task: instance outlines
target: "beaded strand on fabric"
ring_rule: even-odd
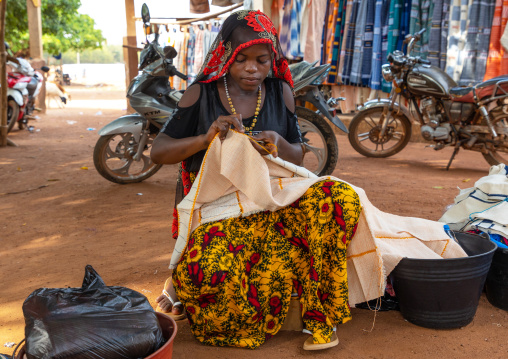
[[[257,122],[257,118],[260,111],[261,102],[262,96],[262,92],[261,85],[259,85],[258,90],[258,98],[253,120],[251,126],[249,127],[246,126],[244,127],[246,131],[252,131],[254,128]],[[236,114],[236,111],[232,103],[231,97],[230,97],[227,84],[226,76],[224,76],[224,80],[226,96],[232,112],[234,114]]]

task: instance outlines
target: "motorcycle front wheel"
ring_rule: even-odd
[[[492,110],[490,114],[491,118],[491,122],[498,135],[503,136],[502,139],[504,142],[504,150],[508,151],[508,114],[504,111],[508,112],[508,108],[503,107]],[[508,152],[500,152],[495,149],[490,148],[487,153],[482,153],[483,157],[491,166],[496,165],[503,163],[508,165]]]
[[[404,114],[393,111],[389,114],[388,122],[385,133],[381,137],[381,131],[384,118],[384,107],[375,107],[358,112],[350,122],[348,138],[351,145],[357,152],[367,157],[382,158],[392,156],[399,152],[406,146],[410,139],[411,135],[411,123]]]
[[[19,116],[20,107],[19,106],[16,102],[16,101],[12,99],[8,99],[7,106],[7,131],[10,132],[14,125],[16,123]]]
[[[302,166],[306,168],[318,176],[323,176],[330,175],[335,169],[338,159],[338,144],[334,133],[331,127],[325,119],[311,110],[303,107],[296,107],[296,113],[305,149],[305,153]]]
[[[131,133],[119,133],[100,137],[95,145],[93,157],[95,166],[100,175],[112,182],[120,184],[125,184],[141,182],[155,174],[162,166],[152,162],[150,158],[150,150],[156,134],[150,134],[140,159],[135,161],[134,156],[137,153],[139,144]]]

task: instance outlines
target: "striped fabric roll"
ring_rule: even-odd
[[[404,0],[391,0],[390,2],[388,26],[387,46],[386,50],[387,54],[391,53],[397,49],[397,45],[400,34],[399,28],[400,26],[400,19]],[[382,91],[386,92],[390,92],[392,84],[387,82],[383,78],[382,83]]]
[[[397,48],[398,50],[402,50],[403,46],[403,42],[405,38],[405,36],[409,34],[409,27],[411,8],[411,0],[404,0],[401,14],[400,23],[400,30],[397,44]]]
[[[360,2],[358,12],[356,20],[356,25],[354,39],[354,46],[352,62],[350,78],[351,83],[359,85],[361,84],[361,73],[363,58],[363,44],[366,24],[367,18],[367,7],[368,1],[364,0]]]
[[[338,4],[335,27],[333,42],[331,52],[331,66],[327,82],[333,84],[338,83],[338,70],[340,58],[340,48],[342,43],[344,31],[344,17],[346,9],[347,0],[340,0]]]
[[[301,8],[301,0],[292,0],[292,5],[290,15],[290,45],[289,54],[287,54],[287,57],[293,59],[299,59],[303,57],[303,53],[300,48],[300,28]]]
[[[505,30],[508,19],[508,0],[497,0],[492,24],[488,58],[486,72],[484,77],[484,81],[508,73],[508,53],[501,44],[500,40],[502,35]]]
[[[465,44],[468,16],[468,8],[473,0],[451,0],[450,9],[447,56],[446,67],[446,72],[456,81],[458,81],[463,67],[463,63],[459,55],[463,49]]]
[[[353,58],[353,55],[355,47],[355,39],[356,21],[361,0],[354,0],[352,7],[350,20],[348,26],[348,31],[346,41],[345,51],[344,56],[344,64],[342,74],[342,80],[344,84],[351,84],[351,74]]]
[[[431,64],[444,70],[446,65],[447,40],[449,16],[450,0],[436,0],[433,8],[429,41],[428,58],[431,62]]]
[[[367,11],[365,29],[363,41],[363,54],[362,58],[361,79],[361,84],[364,86],[368,86],[371,77],[372,67],[373,38],[374,34],[374,26],[375,14],[376,0],[367,0]]]
[[[433,1],[427,0],[421,0],[417,1],[413,1],[411,5],[410,20],[409,33],[414,34],[424,28],[427,30],[423,33],[420,41],[416,42],[413,48],[411,55],[416,56],[420,56],[425,59],[427,58],[431,24],[431,17],[433,13],[433,9],[435,5]]]
[[[343,38],[342,43],[340,46],[340,58],[337,73],[338,71],[338,82],[341,83],[343,82],[342,76],[344,65],[345,56],[346,50],[346,46],[349,28],[349,23],[351,18],[351,14],[354,0],[346,0],[346,4],[344,20],[344,32],[342,38]]]
[[[377,0],[375,6],[375,13],[374,30],[372,60],[372,74],[368,86],[375,90],[381,90],[381,65],[386,62],[387,27],[388,11],[390,3],[390,0]],[[382,45],[384,41],[385,46]]]
[[[463,59],[463,68],[459,79],[458,84],[462,86],[466,86],[483,81],[485,73],[490,39],[490,32],[495,6],[495,0],[473,0],[473,4],[469,8],[469,23],[467,29],[467,35],[464,49],[460,54],[460,58]]]

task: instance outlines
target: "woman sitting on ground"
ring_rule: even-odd
[[[361,209],[356,192],[347,184],[330,180],[314,183],[297,202],[274,212],[264,211],[245,217],[227,219],[199,226],[191,235],[192,249],[184,253],[157,302],[160,310],[174,315],[186,315],[196,338],[205,344],[254,348],[278,332],[286,316],[292,293],[299,293],[305,328],[313,334],[304,344],[304,349],[323,349],[339,344],[333,327],[350,320],[346,266],[346,249],[354,234]],[[303,153],[302,140],[295,113],[291,73],[281,51],[275,28],[269,18],[259,11],[238,11],[226,19],[195,82],[185,92],[172,118],[167,122],[154,142],[151,152],[153,162],[164,164],[182,163],[183,195],[187,194],[209,146],[216,135],[223,141],[230,128],[252,135],[251,145],[263,156],[270,150],[272,154],[292,163],[301,164]],[[319,216],[323,211],[332,214],[333,208],[333,216]],[[203,273],[198,277],[194,271],[198,269]],[[264,141],[263,148],[255,142]]]

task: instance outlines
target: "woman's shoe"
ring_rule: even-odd
[[[164,297],[160,302],[159,300],[156,310],[158,312],[164,313],[169,316],[173,318],[175,321],[185,319],[186,315],[184,311],[183,304],[179,301],[175,302],[167,290],[172,286],[172,279],[171,277],[166,280],[164,288],[160,297]],[[171,309],[168,311],[160,307],[161,301],[168,300],[171,304]],[[173,313],[174,309],[179,309],[180,314]]]
[[[312,336],[308,338],[307,339],[304,343],[303,348],[305,350],[321,350],[326,349],[337,346],[339,342],[338,338],[335,332],[333,332],[329,343],[317,343],[317,344],[313,342],[313,338]]]

